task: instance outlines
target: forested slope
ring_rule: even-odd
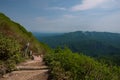
[[[107,55],[115,55],[120,54],[120,34],[116,33],[102,32],[88,32],[76,31],[78,32],[74,32],[66,33],[62,35],[47,37],[38,38],[40,39],[40,40],[46,43],[53,48],[54,48],[58,46],[62,47],[66,46],[70,48],[73,52],[81,52],[88,55],[92,56]]]

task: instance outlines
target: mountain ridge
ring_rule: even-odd
[[[77,32],[64,33],[66,34],[55,36],[47,37],[37,38],[43,42],[47,43],[47,44],[53,48],[57,47],[58,46],[62,47],[67,46],[73,51],[76,52],[82,52],[88,55],[96,56],[98,55],[102,55],[100,54],[104,55],[113,54],[118,54],[120,51],[120,45],[119,47],[120,43],[119,41],[120,39],[120,34],[118,33],[102,32],[93,32],[85,31],[87,32],[79,31],[75,31]],[[54,44],[51,43],[55,42],[54,43]]]

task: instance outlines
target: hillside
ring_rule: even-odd
[[[76,31],[78,32],[74,32],[66,33],[62,35],[47,37],[43,37],[38,39],[41,40],[41,41],[46,43],[53,48],[57,47],[58,46],[62,47],[67,46],[74,52],[81,52],[88,55],[92,56],[107,55],[115,55],[120,53],[120,34],[116,33],[102,32],[88,32]]]
[[[38,41],[32,34],[33,33],[29,32],[21,25],[20,24],[13,21],[2,13],[0,13],[0,33],[1,33],[6,36],[16,40],[20,43],[21,47],[21,48],[25,48],[23,47],[28,43],[30,43],[30,49],[35,52],[38,53],[44,53],[45,49],[44,51],[43,44]]]
[[[18,64],[26,60],[27,59],[31,59],[32,57],[32,55],[42,55],[40,54],[44,55],[47,52],[48,48],[47,46],[40,42],[35,38],[31,32],[29,32],[21,25],[20,24],[13,21],[8,17],[2,13],[0,13],[0,77],[4,74],[12,71],[16,69],[16,64]]]

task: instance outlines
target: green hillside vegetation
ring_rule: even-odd
[[[53,80],[119,80],[120,78],[120,67],[114,66],[110,66],[104,63],[96,61],[96,60],[90,57],[83,55],[84,54],[73,53],[70,49],[66,48],[62,50],[63,49],[58,48],[56,49],[50,53],[48,54],[46,54],[45,59],[47,65],[50,66],[50,79]]]
[[[9,72],[15,69],[15,64],[16,64],[24,60],[24,59],[20,51],[20,45],[16,40],[8,38],[9,37],[3,36],[1,33],[0,36],[0,74],[5,74],[3,73]]]
[[[30,49],[37,53],[44,53],[44,51],[43,44],[38,41],[32,34],[33,33],[29,32],[22,26],[18,23],[15,22],[11,20],[6,16],[2,13],[0,13],[0,32],[3,34],[16,40],[23,46],[20,47],[24,48],[24,47],[29,41],[30,45]]]
[[[15,69],[15,65],[28,58],[29,58],[30,52],[31,50],[33,53],[34,54],[45,54],[48,49],[48,47],[44,44],[39,42],[32,34],[32,33],[27,31],[24,27],[17,23],[11,20],[7,16],[2,13],[0,13],[0,75],[5,73],[8,72],[9,72]],[[26,45],[29,43],[29,46]]]

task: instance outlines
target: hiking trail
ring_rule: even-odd
[[[14,71],[10,73],[4,75],[3,78],[0,79],[1,80],[48,80],[48,67],[46,66],[45,65],[43,61],[43,58],[39,56],[33,56],[34,58],[34,60],[28,60],[24,62],[19,64],[19,65],[16,66],[18,70],[19,71]]]

